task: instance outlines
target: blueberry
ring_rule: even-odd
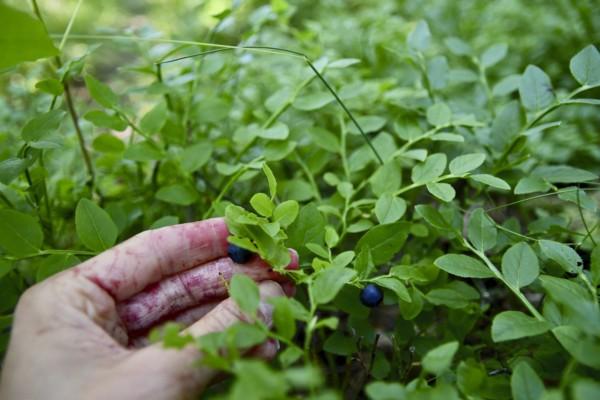
[[[233,244],[228,244],[228,249],[227,247],[228,255],[231,260],[238,264],[242,264],[246,263],[252,258],[253,254],[252,252],[246,249],[237,246]]]
[[[360,299],[362,304],[368,307],[372,308],[378,306],[382,302],[383,298],[383,293],[381,289],[377,286],[373,284],[367,284],[362,290],[360,294]]]

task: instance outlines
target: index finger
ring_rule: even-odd
[[[154,230],[145,231],[83,263],[74,269],[74,273],[83,275],[111,294],[118,301],[126,299],[139,292],[147,286],[161,280],[165,277],[226,255],[228,230],[224,218],[215,218],[202,221],[170,226]]]

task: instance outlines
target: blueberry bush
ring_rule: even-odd
[[[24,289],[141,231],[216,216],[225,216],[231,233],[230,256],[241,263],[255,252],[296,283],[296,297],[274,299],[274,328],[257,321],[199,338],[180,335],[178,326],[170,323],[150,335],[168,346],[197,345],[205,355],[203,362],[232,375],[204,394],[211,398],[254,399],[316,398],[321,399],[600,399],[600,245],[598,196],[600,164],[600,7],[594,0],[529,1],[355,0],[187,1],[35,1],[0,1],[0,351],[7,346],[14,307]],[[258,290],[253,280],[237,274],[228,284],[231,296],[250,317],[257,312]],[[241,356],[243,352],[269,338],[282,344],[277,358],[269,363]],[[299,250],[300,269],[287,272],[288,246]]]

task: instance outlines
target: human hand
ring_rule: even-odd
[[[146,345],[145,337],[149,330],[167,320],[174,320],[186,326],[186,331],[195,336],[222,330],[245,318],[233,300],[228,298],[224,280],[228,281],[236,273],[245,273],[259,283],[261,299],[258,315],[266,325],[271,323],[272,309],[265,299],[293,292],[293,286],[256,256],[244,266],[233,263],[227,256],[227,228],[222,218],[167,227],[144,232],[103,253],[28,289],[21,298],[15,312],[12,334],[0,381],[0,398],[5,400],[68,399],[168,399],[187,398],[201,392],[218,373],[206,367],[192,365],[201,355],[193,345],[180,350],[167,349],[158,344]],[[253,352],[257,355],[268,358],[276,353],[275,343],[267,342]],[[292,261],[288,268],[298,268],[297,254],[292,251]]]

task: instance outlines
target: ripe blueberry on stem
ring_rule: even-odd
[[[253,254],[252,252],[246,249],[242,248],[230,243],[227,248],[228,254],[231,260],[238,264],[242,264],[246,263],[252,258]]]
[[[360,299],[362,304],[368,307],[372,308],[378,306],[382,302],[383,298],[383,293],[381,289],[377,286],[373,284],[367,284],[362,290],[360,294]]]

